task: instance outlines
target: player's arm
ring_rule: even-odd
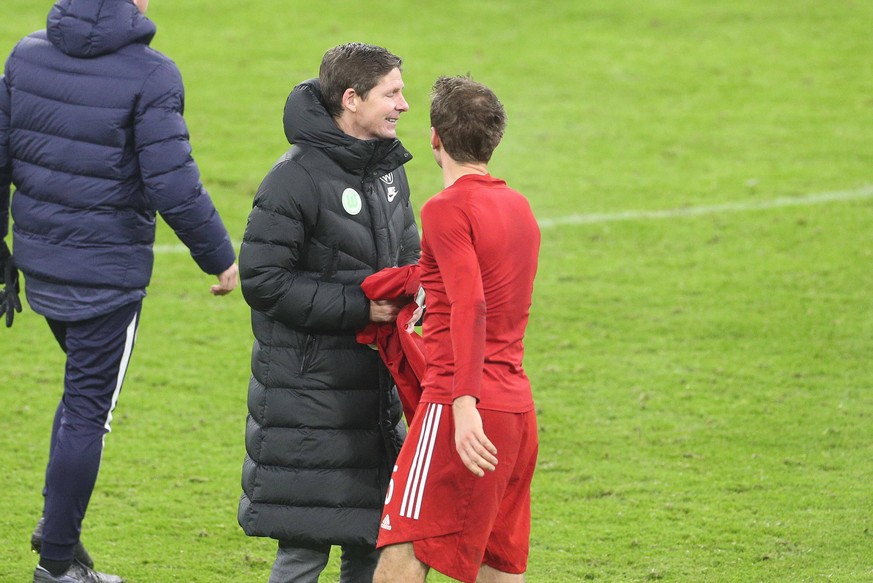
[[[484,364],[486,307],[480,267],[473,240],[473,227],[463,209],[444,200],[433,200],[422,209],[422,226],[430,249],[439,267],[451,308],[450,333],[454,356],[453,412],[456,448],[465,466],[477,476],[483,476],[485,471],[493,471],[497,462],[496,449],[484,433],[481,417],[476,406],[479,396]]]
[[[456,449],[464,464],[471,472],[480,477],[484,476],[486,471],[494,471],[498,462],[496,455],[498,450],[487,437],[484,431],[480,413],[476,407],[477,400],[468,394],[454,399],[453,404],[453,416],[455,427],[455,437]]]

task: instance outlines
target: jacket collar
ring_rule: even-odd
[[[348,135],[341,131],[325,108],[318,79],[312,79],[296,85],[287,99],[284,111],[284,126],[286,137],[291,144],[306,144],[322,150],[328,156],[348,171],[360,175],[368,174],[383,175],[410,161],[412,156],[397,139],[385,139],[361,140]]]

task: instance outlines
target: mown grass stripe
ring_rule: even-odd
[[[873,185],[867,185],[857,189],[813,194],[795,197],[779,197],[774,199],[706,205],[663,210],[632,210],[609,213],[578,214],[555,218],[539,220],[540,227],[545,229],[563,225],[571,225],[592,224],[621,221],[666,219],[726,213],[734,213],[797,206],[805,206],[862,199],[873,197]]]
[[[543,230],[565,225],[574,225],[593,224],[622,221],[667,219],[727,213],[733,213],[799,206],[805,206],[862,199],[873,197],[873,185],[867,185],[856,189],[812,194],[794,197],[779,197],[774,199],[740,202],[732,202],[715,205],[694,206],[682,208],[659,210],[632,210],[609,213],[578,214],[555,218],[539,219],[539,225]],[[154,247],[155,253],[169,254],[176,253],[187,253],[188,249],[183,244],[159,244]],[[233,241],[234,248],[239,248],[239,242]]]

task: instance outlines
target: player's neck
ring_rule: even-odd
[[[444,187],[448,187],[455,183],[460,177],[468,175],[488,175],[487,163],[460,163],[455,161],[448,157],[444,157],[442,161],[442,169],[444,180]]]

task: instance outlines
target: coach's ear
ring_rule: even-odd
[[[354,88],[347,88],[343,94],[341,100],[342,105],[344,109],[352,113],[356,113],[358,108],[358,104],[360,97],[357,93]]]

